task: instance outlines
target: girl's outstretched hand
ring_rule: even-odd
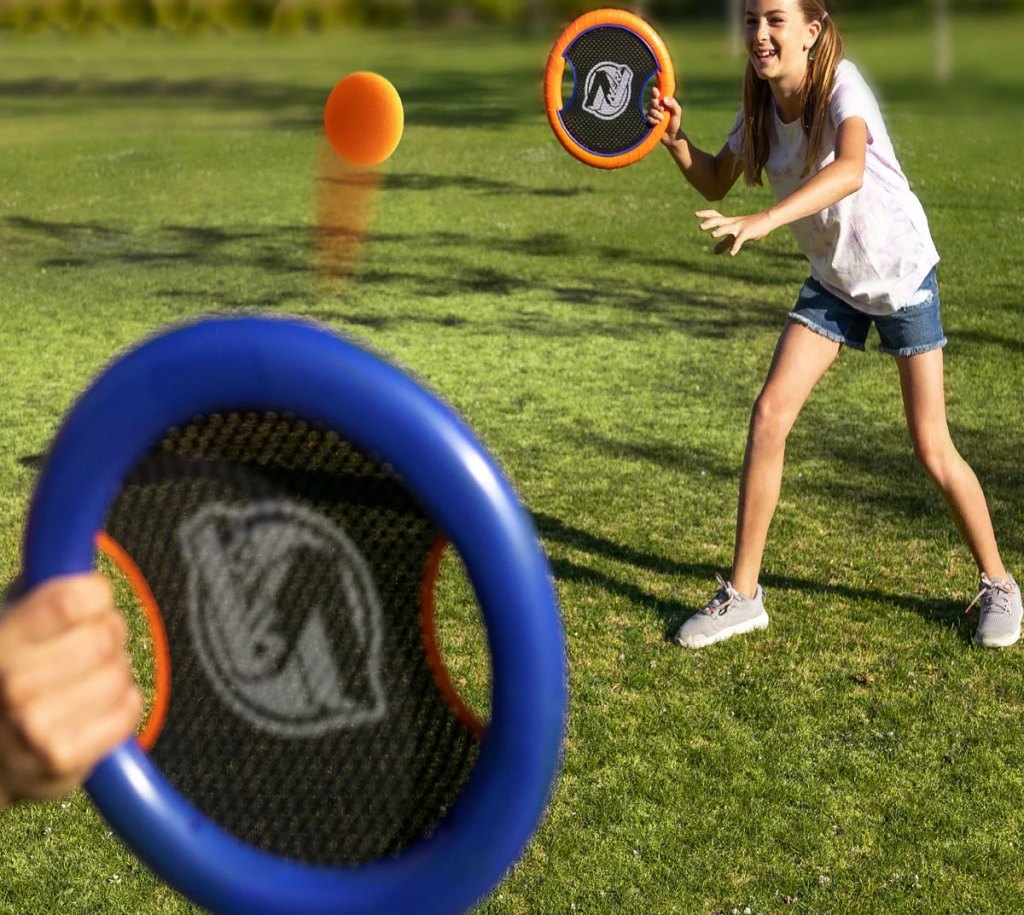
[[[731,256],[735,256],[746,242],[757,240],[766,236],[777,227],[767,212],[761,212],[745,216],[730,217],[724,216],[715,210],[696,211],[695,216],[702,221],[699,227],[701,231],[711,231],[712,237],[724,239],[714,247],[714,254],[721,254],[728,250]]]
[[[647,112],[647,121],[652,126],[658,125],[667,114],[669,118],[669,123],[660,141],[664,145],[669,146],[675,141],[680,128],[681,118],[681,107],[676,99],[670,96],[663,99],[659,90],[656,85],[653,89]]]

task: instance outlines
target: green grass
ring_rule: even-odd
[[[736,490],[747,418],[805,267],[787,234],[779,233],[733,259],[714,259],[691,214],[701,203],[661,151],[629,170],[602,174],[572,161],[554,142],[541,111],[539,81],[550,38],[474,33],[332,33],[311,37],[145,35],[0,39],[0,251],[0,360],[5,376],[0,412],[0,566],[8,576],[17,568],[20,530],[40,456],[75,394],[120,349],[166,322],[205,312],[254,308],[309,316],[364,338],[419,374],[461,411],[505,467],[535,516],[555,571],[569,645],[573,702],[563,773],[548,816],[524,858],[480,910],[493,913],[1011,912],[1022,900],[1024,666],[1020,649],[985,654],[969,646],[975,570],[911,452],[892,361],[875,353],[844,353],[816,391],[790,440],[785,481],[762,575],[773,623],[766,632],[693,654],[675,649],[666,638],[711,593],[713,573],[731,562]],[[928,24],[855,21],[846,26],[850,54],[876,82],[900,159],[924,203],[940,250],[949,414],[956,441],[984,483],[1007,565],[1024,572],[1021,442],[1024,273],[1018,263],[1024,210],[1020,20],[982,19],[956,22],[957,80],[944,90],[932,86]],[[19,807],[0,815],[0,912],[183,912],[190,908],[134,862],[80,794],[62,803]],[[357,277],[342,287],[317,278],[312,229],[319,108],[337,77],[363,67],[387,74],[405,97],[407,128],[401,147],[384,167],[369,244]],[[736,114],[740,68],[717,27],[669,29],[693,138],[717,149]],[[721,209],[745,212],[768,201],[767,191],[738,189]]]

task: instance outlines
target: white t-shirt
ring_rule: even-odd
[[[798,246],[810,262],[812,276],[852,306],[869,314],[887,314],[898,310],[907,303],[939,259],[921,203],[911,190],[896,158],[875,97],[857,68],[845,59],[837,65],[833,92],[829,105],[830,122],[825,127],[819,160],[805,177],[801,178],[808,144],[799,119],[785,124],[774,109],[770,154],[765,170],[777,200],[787,197],[835,158],[836,129],[844,119],[854,116],[864,119],[869,133],[862,188],[822,211],[792,223],[790,227]],[[744,125],[742,109],[727,142],[735,155],[740,157]]]

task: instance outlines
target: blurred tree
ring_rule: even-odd
[[[339,24],[358,26],[442,25],[463,22],[485,22],[520,26],[547,33],[587,11],[607,6],[623,6],[659,24],[677,21],[724,19],[729,31],[727,48],[735,57],[741,53],[743,0],[0,0],[0,28],[27,31],[49,28],[144,27],[158,26],[169,29],[196,29],[228,26],[285,30],[319,28]],[[934,23],[935,37],[934,76],[939,82],[951,79],[953,66],[952,17],[954,13],[1024,12],[1024,0],[828,0],[830,11],[839,14],[882,14],[897,10],[909,10]]]
[[[187,27],[190,14],[190,5],[189,0],[153,0],[153,4],[157,25],[162,28],[173,31],[178,31]]]
[[[489,23],[494,23],[506,25],[522,22],[527,18],[528,10],[527,0],[469,0],[466,5],[474,20]]]
[[[158,20],[156,10],[151,0],[82,0],[79,18],[76,27],[81,30],[116,30],[124,28],[154,27]]]

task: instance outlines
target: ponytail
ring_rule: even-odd
[[[844,52],[843,42],[838,29],[826,12],[822,21],[822,29],[815,44],[809,52],[808,71],[802,94],[802,124],[804,132],[808,139],[807,155],[801,177],[807,176],[819,157],[824,133],[829,117],[829,106],[834,86],[836,65],[842,60]]]

